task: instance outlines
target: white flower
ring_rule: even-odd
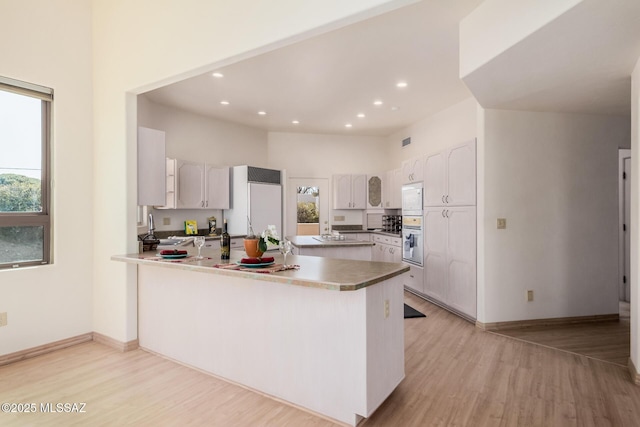
[[[267,229],[264,230],[261,235],[258,246],[261,251],[264,252],[267,250],[267,241],[273,244],[278,245],[280,238],[278,235],[275,225],[268,225]]]

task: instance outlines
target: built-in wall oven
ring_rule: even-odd
[[[414,183],[402,186],[402,257],[403,261],[420,266],[423,266],[423,183]]]
[[[402,219],[403,224],[402,229],[402,257],[403,261],[417,265],[423,266],[423,232],[422,225],[423,217],[421,216],[403,216]]]

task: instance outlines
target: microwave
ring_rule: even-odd
[[[422,215],[423,209],[423,183],[414,183],[412,184],[403,185],[402,190],[402,215]]]

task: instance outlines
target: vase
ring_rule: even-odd
[[[253,239],[244,239],[244,243],[245,251],[248,256],[252,258],[258,258],[262,256],[263,252],[258,249],[259,240],[260,239],[257,238]]]

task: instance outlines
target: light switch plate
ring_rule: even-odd
[[[169,217],[164,217],[163,220],[163,225],[170,225],[171,223],[171,218]]]
[[[0,327],[8,325],[7,324],[7,313],[5,312],[1,313],[0,314]]]
[[[345,216],[343,215],[339,215],[341,216],[334,216],[334,221],[345,221]]]
[[[497,221],[497,229],[506,229],[506,218],[498,218]]]

